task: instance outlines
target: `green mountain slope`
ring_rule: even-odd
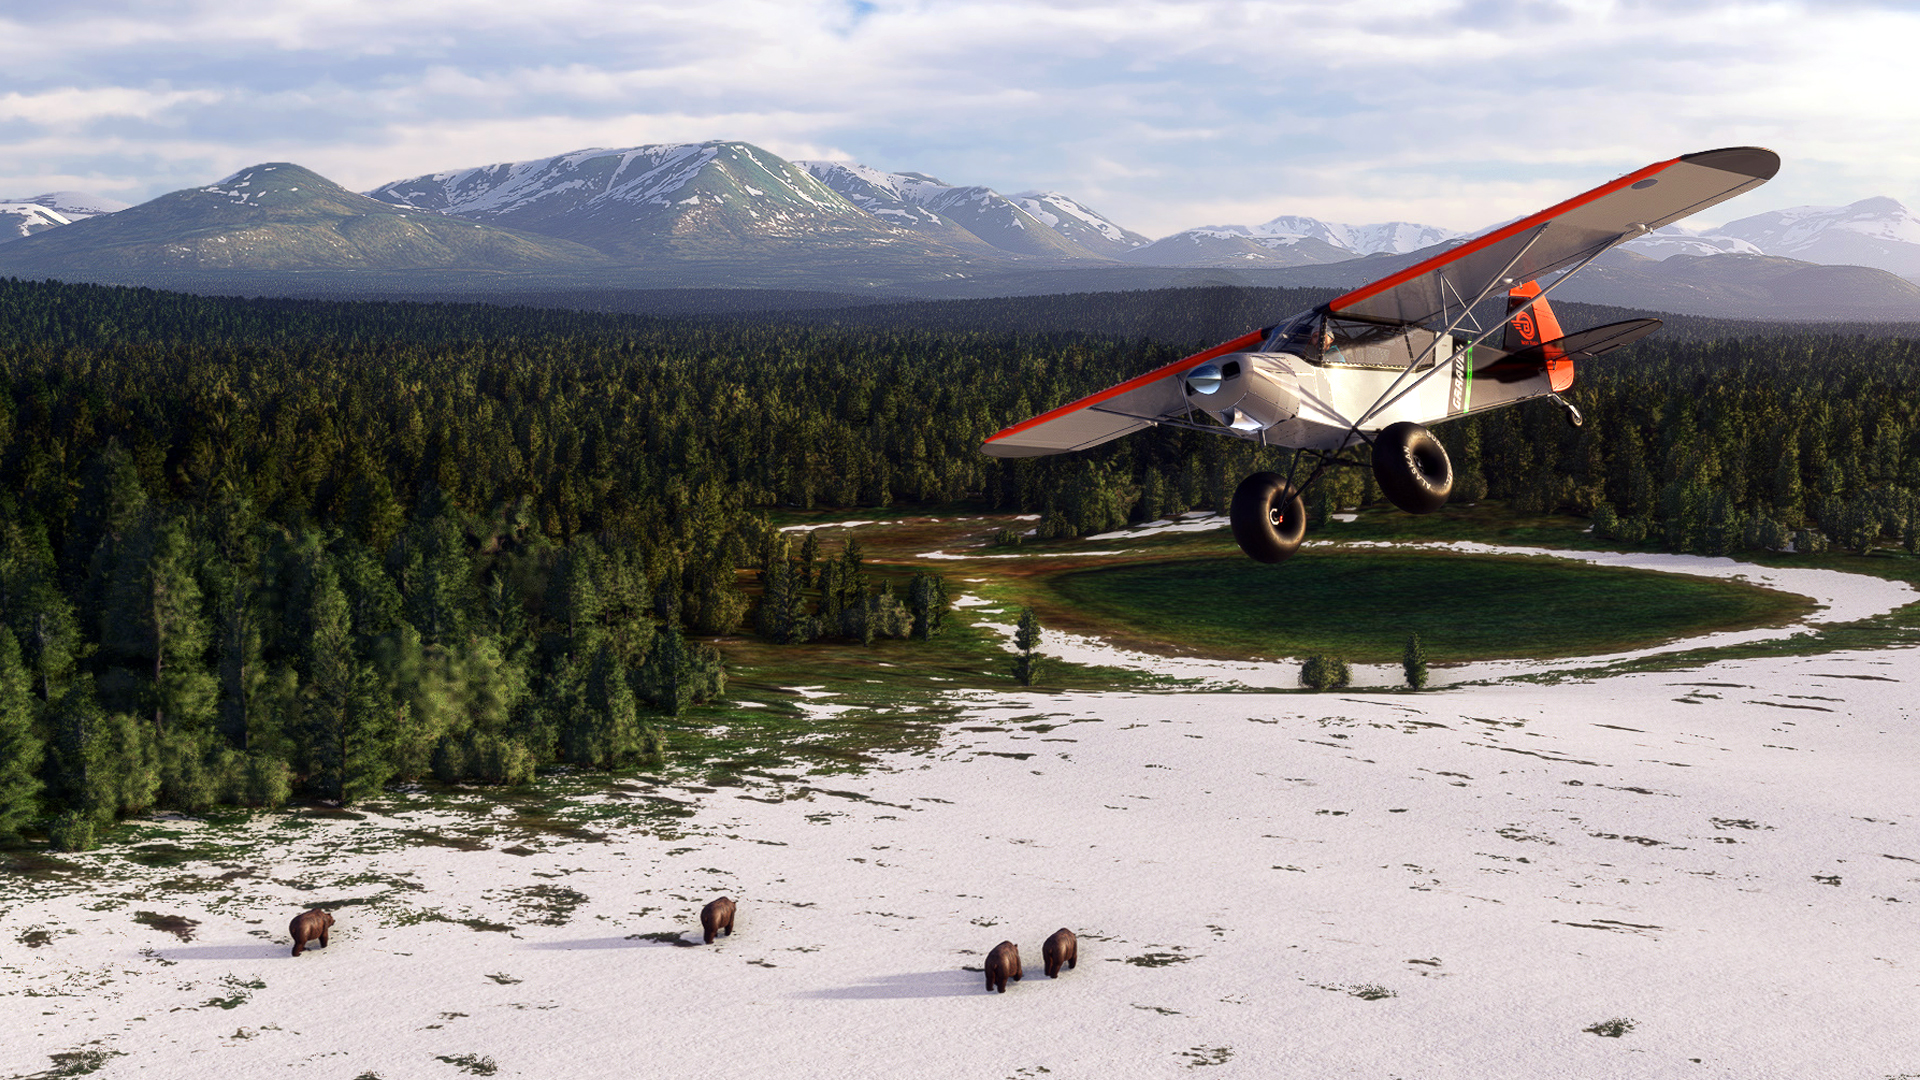
[[[11,243],[0,249],[0,272],[58,274],[70,272],[193,270],[257,270],[570,269],[605,263],[605,256],[584,245],[394,206],[354,193],[307,169],[287,162],[253,166],[210,186],[174,192],[117,213],[95,217]]]

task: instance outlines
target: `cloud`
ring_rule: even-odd
[[[605,146],[736,137],[781,153],[844,158],[1008,190],[1060,189],[1145,234],[1300,212],[1349,222],[1415,220],[1464,230],[1530,210],[1657,159],[1723,145],[1757,143],[1779,149],[1787,165],[1773,186],[1726,209],[1735,216],[1792,202],[1841,203],[1880,193],[1911,199],[1920,189],[1920,147],[1907,138],[1920,114],[1903,72],[1920,17],[1900,4],[1594,0],[1352,0],[1346,3],[1203,0],[948,2],[929,0],[684,3],[308,0],[251,5],[180,0],[141,4],[80,0],[0,17],[0,61],[10,73],[0,124],[17,196],[83,175],[124,196],[155,195],[263,160],[296,160],[359,189],[420,173]]]

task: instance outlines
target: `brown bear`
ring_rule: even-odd
[[[706,944],[712,944],[717,936],[722,933],[728,936],[732,934],[735,911],[735,901],[724,896],[710,902],[702,909],[700,918]]]
[[[321,909],[312,909],[297,916],[290,922],[290,932],[294,942],[291,955],[298,958],[309,940],[317,940],[318,946],[324,948],[328,943],[329,928],[336,922],[331,914]]]
[[[1003,941],[992,949],[986,958],[985,967],[986,988],[1004,994],[1008,979],[1018,982],[1023,977],[1017,946],[1010,941]]]
[[[1073,969],[1077,962],[1077,937],[1070,929],[1060,928],[1043,943],[1042,952],[1046,975],[1050,978],[1057,978],[1063,963],[1067,969]]]

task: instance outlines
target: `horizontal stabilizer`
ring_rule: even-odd
[[[1635,342],[1659,329],[1663,325],[1660,319],[1642,318],[1592,328],[1506,354],[1488,366],[1474,369],[1473,378],[1507,382],[1530,377],[1542,373],[1549,361],[1579,361],[1592,359]]]

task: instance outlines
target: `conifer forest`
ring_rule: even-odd
[[[0,835],[43,827],[58,846],[85,847],[94,828],[152,807],[272,806],[298,795],[350,803],[411,778],[514,785],[552,762],[606,770],[666,753],[656,720],[726,695],[716,636],[745,633],[787,645],[937,635],[947,586],[933,573],[876,572],[852,541],[833,546],[769,523],[780,511],[939,507],[1039,514],[1039,539],[1075,537],[1225,504],[1246,473],[1288,467],[1282,451],[1165,427],[1059,458],[996,461],[978,450],[996,430],[1207,345],[1184,315],[1205,297],[1125,294],[1078,302],[1114,311],[1108,334],[1070,326],[1059,298],[809,313],[671,318],[436,303],[219,299],[125,288],[0,280]],[[1664,332],[1581,370],[1570,399],[1587,418],[1577,429],[1550,403],[1501,410],[1434,428],[1454,458],[1456,503],[1492,499],[1531,513],[1578,515],[1615,543],[1691,553],[1915,547],[1920,520],[1920,336],[1888,329],[1674,320]],[[1378,501],[1368,469],[1336,469],[1316,487],[1311,513]],[[1274,321],[1322,297],[1267,295],[1247,325]],[[1172,313],[1164,324],[1120,315],[1150,309]]]

